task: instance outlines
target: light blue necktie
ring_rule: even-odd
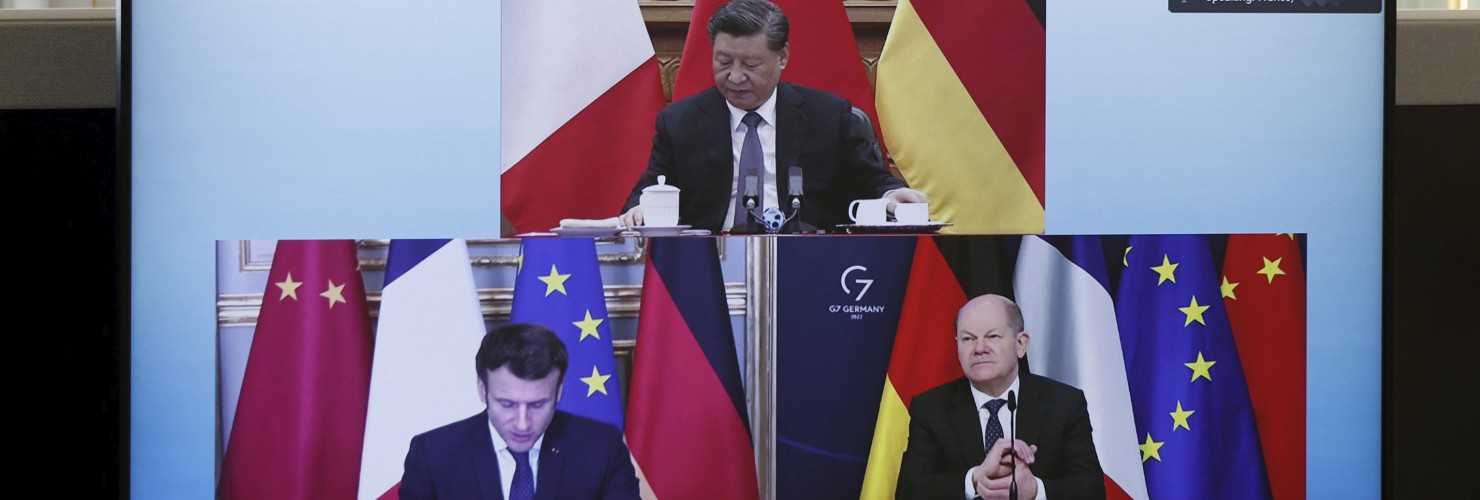
[[[764,213],[764,181],[762,174],[764,167],[764,153],[761,146],[757,128],[764,121],[756,112],[749,112],[741,119],[748,129],[743,141],[739,165],[739,177],[736,184],[735,212],[731,227],[735,229],[741,229],[749,221],[743,201],[746,187],[746,179],[751,176],[755,176],[759,180],[758,187],[758,201],[754,212],[758,214]]]

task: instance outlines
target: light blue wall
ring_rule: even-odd
[[[215,491],[215,240],[240,238],[491,237],[498,234],[500,2],[456,0],[431,6],[386,1],[266,2],[153,1],[132,3],[132,30],[133,132],[130,488],[134,498],[211,498]]]
[[[1381,14],[1297,15],[1227,14],[1171,14],[1165,2],[1113,0],[1088,2],[1048,1],[1047,130],[1047,229],[1058,234],[1308,232],[1307,488],[1312,498],[1376,498],[1380,484],[1382,104],[1383,100],[1383,18]]]

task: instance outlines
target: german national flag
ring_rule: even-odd
[[[648,263],[644,276],[641,308],[625,432],[629,446],[644,481],[656,498],[678,499],[693,498],[756,499],[759,493],[751,435],[715,241],[709,238],[655,238],[650,241]]]
[[[967,2],[938,0],[900,0],[878,65],[876,102],[887,146],[909,185],[931,196],[931,219],[952,222],[951,233],[1040,233],[1044,231],[1045,35],[1043,1],[1010,0]]]
[[[990,237],[955,238],[920,237],[917,242],[885,384],[861,495],[863,499],[894,499],[901,458],[906,446],[909,424],[908,406],[916,395],[963,376],[953,342],[956,314],[970,297],[988,293],[1011,296],[1011,263],[1002,256],[1003,239]]]

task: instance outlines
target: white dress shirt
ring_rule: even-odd
[[[754,110],[762,119],[762,123],[756,127],[763,155],[762,192],[763,206],[780,208],[776,179],[776,92],[774,88],[771,96]],[[740,161],[744,140],[749,128],[741,121],[748,111],[735,107],[727,101],[725,103],[730,112],[732,147],[732,160],[733,182],[726,216],[723,221],[722,230],[732,230],[735,212],[735,197],[743,194],[743,181],[740,169]]]
[[[987,402],[996,399],[1006,399],[1007,391],[1020,395],[1019,384],[1020,379],[1014,374],[1013,379],[1006,391],[997,395],[991,395],[979,390],[975,386],[968,384],[975,406],[978,410],[980,437],[977,442],[984,447],[987,426],[990,419],[995,418],[1003,432],[1003,439],[1012,440],[1015,434],[1015,418],[1011,418],[1011,413],[1016,413],[1004,404],[994,417],[985,406]],[[968,469],[965,478],[965,498],[970,499],[977,497],[972,478],[979,465]],[[1035,476],[1035,481],[1037,485],[1037,493],[1034,500],[1047,500],[1043,481]],[[1019,486],[1021,492],[1021,482]]]
[[[512,482],[517,468],[517,464],[506,443],[489,420],[489,429],[498,463],[503,498],[509,498]],[[543,439],[542,434],[533,444],[529,452],[529,459],[532,476],[536,489],[538,483],[539,457]]]

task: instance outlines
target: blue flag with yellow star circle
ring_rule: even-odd
[[[510,322],[541,324],[555,332],[566,345],[569,356],[569,367],[564,377],[562,398],[557,406],[559,410],[602,421],[623,429],[622,399],[617,378],[611,330],[604,297],[602,280],[594,240],[589,238],[524,239],[521,244],[521,264],[516,278]]]
[[[1150,498],[1271,498],[1249,394],[1222,297],[1218,275],[1206,235],[1132,236],[1126,251],[1115,305],[1140,448],[1140,457]]]

